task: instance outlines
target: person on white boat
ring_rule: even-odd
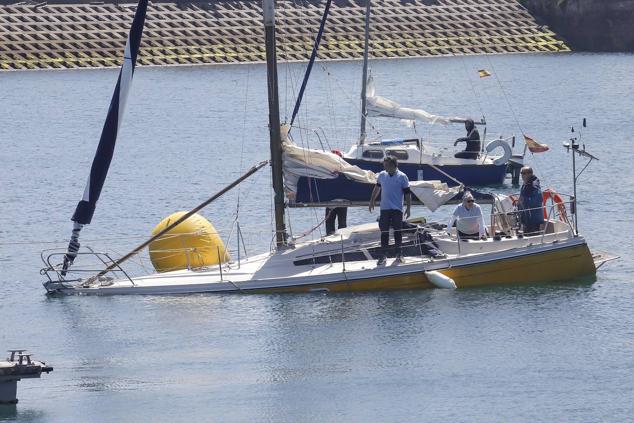
[[[408,177],[398,169],[398,163],[396,158],[392,156],[388,156],[384,158],[383,165],[385,170],[379,173],[377,177],[377,183],[372,192],[368,210],[372,212],[378,195],[381,194],[380,207],[379,228],[381,232],[381,255],[377,263],[379,265],[385,264],[387,250],[389,243],[389,234],[390,226],[394,231],[394,237],[396,253],[396,260],[402,261],[402,249],[401,251],[403,216],[407,219],[410,215],[411,203],[411,192]],[[406,201],[406,209],[403,215],[403,202],[404,196]]]
[[[480,239],[485,240],[487,239],[485,226],[482,211],[479,205],[475,201],[473,195],[468,191],[466,191],[463,197],[462,203],[456,207],[448,223],[447,229],[450,230],[452,226],[456,223],[456,229],[460,239]]]
[[[326,234],[329,235],[336,233],[335,224],[335,220],[339,221],[338,222],[338,229],[342,229],[347,227],[347,207],[335,207],[333,208],[327,207],[325,212],[326,218],[325,216]]]
[[[528,166],[523,166],[520,172],[523,183],[521,187],[518,208],[520,211],[520,219],[524,234],[531,235],[542,231],[544,226],[544,218],[542,192],[539,179],[535,176],[532,168]]]
[[[342,229],[347,227],[347,207],[326,207],[325,212],[325,216],[326,234],[331,235],[336,232],[335,227],[335,219],[338,223],[338,229]],[[343,158],[342,152],[334,148],[331,152]]]
[[[454,142],[454,146],[461,142],[465,142],[466,144],[465,150],[455,154],[454,157],[458,158],[477,159],[480,152],[481,148],[480,136],[478,131],[475,126],[474,120],[470,118],[465,120],[465,128],[467,132],[467,136],[458,139]]]

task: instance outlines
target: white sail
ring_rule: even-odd
[[[445,125],[454,122],[463,122],[466,118],[454,117],[447,117],[434,115],[423,110],[404,107],[393,101],[377,95],[372,75],[369,75],[367,83],[367,110],[368,116],[395,118],[405,120],[416,120],[432,124],[439,123]]]
[[[291,199],[295,199],[299,178],[303,176],[321,179],[335,179],[341,174],[352,180],[362,183],[371,184],[376,184],[377,176],[374,172],[362,169],[347,162],[341,157],[336,154],[324,151],[299,147],[288,138],[288,125],[283,125],[281,131],[283,146],[283,169],[285,194]],[[448,187],[448,185],[437,180],[430,181],[410,181],[411,192],[430,210],[434,211],[459,193],[462,187]]]

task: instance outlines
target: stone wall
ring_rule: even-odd
[[[634,52],[634,0],[521,0],[536,17],[549,25],[556,32],[563,37],[575,51],[597,51]]]
[[[399,58],[447,55],[570,51],[565,43],[548,28],[537,23],[527,10],[515,0],[372,0],[370,55],[374,58]],[[0,70],[105,67],[118,66],[122,59],[122,52],[136,6],[135,1],[87,1],[69,0],[65,2],[29,1],[15,2],[0,0],[0,42]],[[149,6],[138,61],[139,65],[179,65],[261,62],[265,60],[261,2],[254,0],[178,1],[152,1]],[[276,12],[279,56],[281,60],[303,61],[308,59],[326,0],[278,0]],[[319,53],[321,60],[349,60],[363,57],[365,0],[334,0]]]

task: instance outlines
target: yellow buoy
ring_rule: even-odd
[[[221,263],[229,261],[230,257],[226,250],[223,242],[212,224],[200,214],[195,214],[148,245],[151,262],[158,272],[162,272],[215,265],[219,263],[219,258],[222,257]],[[162,220],[152,231],[153,236],[188,212],[182,211],[173,214]]]

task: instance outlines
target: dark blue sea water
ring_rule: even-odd
[[[202,295],[161,297],[47,298],[42,287],[40,250],[65,246],[71,229],[70,215],[81,196],[117,75],[117,70],[0,73],[0,349],[24,347],[56,368],[50,376],[19,382],[17,407],[0,407],[0,420],[31,422],[124,422],[128,421],[309,422],[536,422],[630,422],[634,413],[634,301],[632,242],[634,98],[634,55],[569,54],[450,58],[373,62],[372,67],[379,95],[438,114],[487,116],[489,137],[524,132],[552,146],[549,152],[529,158],[544,186],[571,193],[570,158],[560,146],[586,116],[589,125],[581,134],[582,143],[600,158],[579,179],[579,225],[592,250],[604,250],[623,256],[599,271],[595,282],[434,291],[332,295]],[[267,107],[264,66],[138,68],[112,167],[92,224],[83,230],[82,243],[118,256],[142,241],[165,215],[195,206],[268,154]],[[317,65],[300,117],[300,127],[323,130],[322,143],[344,149],[357,137],[360,62]],[[252,254],[268,250],[272,237],[269,171],[265,170],[203,212],[226,237],[237,214]],[[303,65],[280,67],[282,116],[290,114]],[[464,129],[419,126],[419,133],[449,147]],[[295,234],[320,222],[324,211],[290,210]],[[405,135],[411,130],[376,120],[377,130],[386,136]],[[363,210],[350,210],[351,224],[370,221],[377,217]],[[295,141],[318,148],[318,138],[294,129]],[[431,215],[421,207],[415,213],[445,220],[450,210],[442,209]],[[491,70],[493,77],[478,79],[477,69]],[[514,191],[509,183],[499,191]]]

